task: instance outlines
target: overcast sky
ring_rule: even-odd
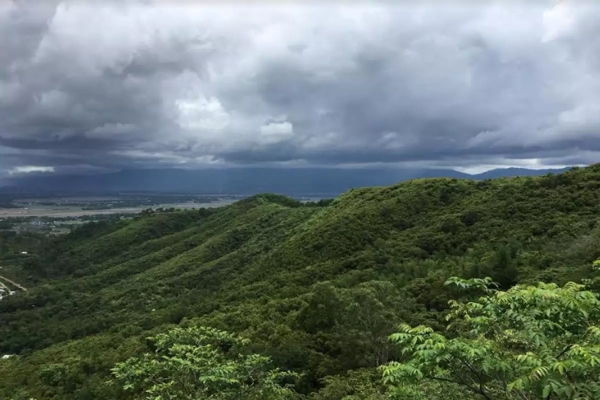
[[[217,7],[201,1],[10,1],[0,0],[0,174],[22,174],[33,171],[100,171],[120,168],[223,165],[369,165],[380,163],[408,166],[453,167],[472,172],[497,166],[559,166],[600,162],[600,35],[600,8],[591,1],[502,1],[494,2],[466,1],[443,7],[438,0],[394,6],[387,2],[342,6],[329,2],[282,3],[232,2]]]

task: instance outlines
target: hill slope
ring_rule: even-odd
[[[101,399],[126,398],[118,389],[103,384],[115,362],[146,349],[145,336],[174,324],[198,322],[252,337],[258,349],[272,357],[278,366],[305,372],[301,390],[307,393],[319,389],[323,377],[358,368],[373,368],[394,356],[385,339],[399,322],[417,323],[423,321],[442,327],[442,313],[453,294],[442,283],[451,275],[470,277],[490,275],[504,285],[539,280],[560,282],[585,277],[591,261],[600,256],[600,164],[554,176],[513,178],[484,181],[449,179],[419,179],[388,187],[350,190],[325,207],[307,206],[278,195],[259,195],[220,209],[146,215],[131,221],[110,224],[92,224],[47,244],[39,257],[21,264],[19,273],[38,286],[0,302],[0,354],[19,354],[17,358],[0,362],[0,398],[75,399]]]

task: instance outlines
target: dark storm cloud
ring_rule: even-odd
[[[471,168],[508,165],[535,166],[596,162],[600,153],[600,42],[591,39],[600,36],[600,6],[584,2],[519,1],[443,6],[435,2],[400,6],[378,3],[342,7],[332,4],[276,7],[262,3],[213,6],[188,2],[108,2],[57,1],[34,7],[28,3],[0,3],[0,170],[25,171],[24,167],[53,167],[55,171],[115,169],[132,166],[281,163],[316,164],[361,164],[384,163]]]

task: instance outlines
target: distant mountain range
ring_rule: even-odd
[[[93,175],[42,175],[14,177],[5,180],[0,192],[7,193],[38,194],[56,193],[65,194],[86,194],[138,192],[202,194],[234,194],[249,195],[267,192],[274,192],[289,195],[336,195],[352,188],[388,185],[412,179],[440,177],[473,179],[477,180],[517,176],[532,176],[563,172],[571,168],[535,170],[520,168],[496,169],[473,175],[459,172],[451,169],[377,169],[369,168],[357,169],[323,168],[232,168],[192,170],[176,169],[126,170],[114,173]]]

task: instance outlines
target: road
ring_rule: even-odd
[[[23,291],[27,291],[27,289],[19,284],[5,277],[0,275],[0,279],[5,281],[22,290]],[[1,281],[0,284],[1,284],[6,287]]]

